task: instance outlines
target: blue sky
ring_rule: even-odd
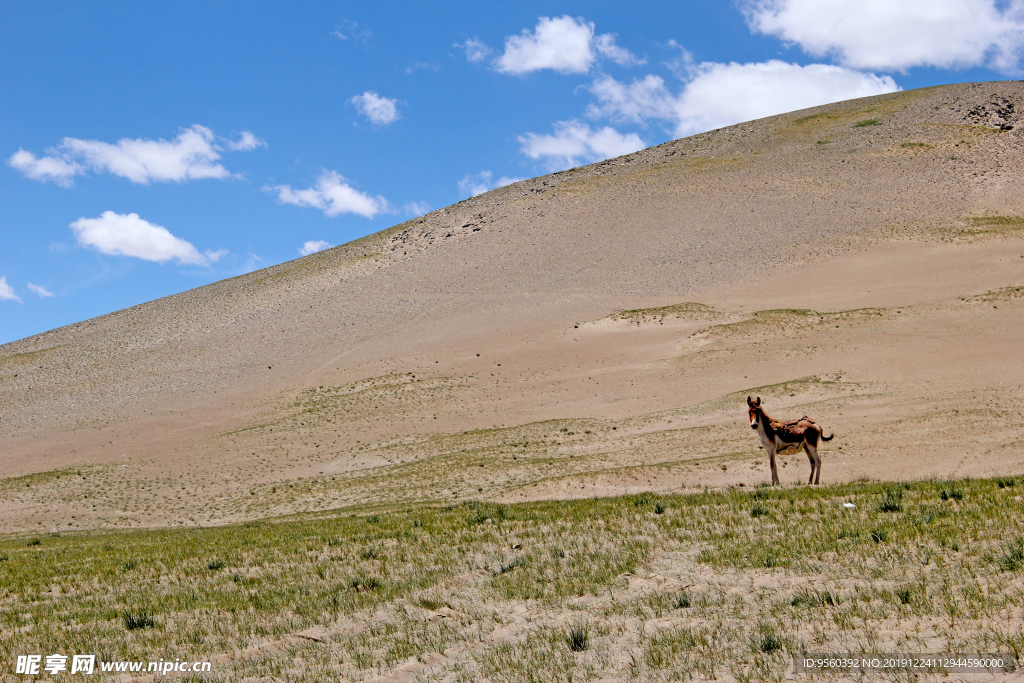
[[[778,0],[729,3],[685,2],[358,3],[350,2],[1,2],[0,10],[0,242],[0,344],[290,259],[301,253],[346,242],[501,184],[597,160],[736,122],[836,100],[944,83],[1019,78],[1024,32],[1024,0],[934,0],[930,2]]]

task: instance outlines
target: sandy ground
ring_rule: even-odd
[[[848,102],[733,126],[615,159],[501,188],[342,247],[0,347],[0,473],[0,531],[211,524],[292,512],[480,498],[508,501],[757,483],[768,480],[766,460],[746,422],[745,397],[759,394],[772,417],[811,415],[837,437],[823,448],[822,481],[1021,474],[1024,464],[1024,125],[1024,82],[941,87]],[[806,480],[805,457],[787,456],[779,473],[787,486]]]

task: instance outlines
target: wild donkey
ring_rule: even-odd
[[[779,484],[775,457],[776,453],[787,455],[797,453],[802,449],[807,452],[811,468],[808,484],[819,484],[821,461],[817,453],[818,440],[827,442],[834,438],[834,434],[824,437],[822,428],[813,420],[806,416],[785,423],[771,418],[762,410],[760,396],[754,401],[748,396],[747,401],[751,428],[757,431],[762,444],[769,454],[769,458],[773,485]]]

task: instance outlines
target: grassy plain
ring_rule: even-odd
[[[27,653],[95,653],[100,660],[212,659],[214,671],[197,680],[414,680],[567,681],[600,678],[646,681],[689,679],[780,680],[792,671],[792,657],[800,652],[1024,652],[1024,479],[1004,477],[955,481],[859,482],[818,487],[732,488],[685,495],[641,495],[506,505],[479,502],[386,509],[360,516],[339,512],[211,528],[7,536],[0,545],[0,662]]]

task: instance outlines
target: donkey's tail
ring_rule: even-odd
[[[821,436],[822,441],[826,442],[832,440],[834,437],[834,433],[826,437],[822,431],[822,438]]]

